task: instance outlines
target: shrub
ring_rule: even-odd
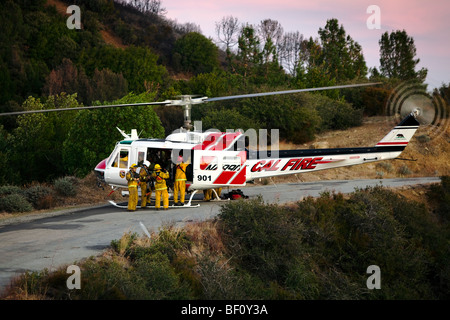
[[[51,207],[53,200],[53,191],[51,188],[38,184],[39,185],[34,185],[25,190],[24,189],[24,194],[27,200],[32,204],[35,209],[47,209]]]
[[[295,219],[289,211],[276,205],[265,205],[260,197],[246,202],[242,200],[231,202],[223,207],[219,216],[222,221],[221,229],[224,235],[224,240],[230,253],[238,260],[244,268],[264,279],[269,281],[274,280],[284,281],[287,275],[292,262],[299,254],[302,236],[302,228],[301,221]]]
[[[156,252],[155,254],[142,257],[135,262],[134,266],[137,280],[142,283],[146,293],[146,296],[135,297],[141,299],[186,299],[190,298],[191,293],[188,287],[179,281],[179,277],[171,265],[167,256],[160,252]]]
[[[17,186],[9,185],[3,185],[5,186],[0,186],[0,197],[3,196],[14,194],[23,194],[23,192],[21,188]]]
[[[407,165],[403,165],[398,169],[398,173],[403,176],[411,174],[412,172],[408,167]]]
[[[32,211],[33,208],[31,204],[27,201],[25,197],[19,194],[10,194],[0,198],[0,210],[12,213],[19,212],[27,212]]]
[[[431,139],[429,135],[423,134],[425,135],[421,135],[417,136],[417,141],[419,141],[421,143],[426,143],[430,142]]]
[[[393,167],[391,162],[383,161],[378,163],[377,163],[376,167],[381,169],[384,170],[389,173],[392,172],[393,168]]]
[[[77,192],[77,181],[78,181],[75,177],[67,176],[65,177],[59,178],[54,181],[54,187],[57,193],[62,196],[68,197],[72,196],[76,196]]]
[[[437,209],[435,211],[438,216],[442,221],[446,223],[450,222],[450,176],[442,176],[440,184],[433,184],[427,194],[428,198],[437,205]]]
[[[126,233],[118,240],[112,240],[111,242],[111,246],[113,250],[117,253],[121,255],[127,256],[130,254],[133,243],[138,237],[138,233]]]
[[[322,121],[321,130],[342,130],[350,127],[362,125],[363,111],[360,109],[354,109],[352,105],[342,100],[334,100],[322,95],[310,95],[309,103],[315,107]]]

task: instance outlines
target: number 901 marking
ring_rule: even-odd
[[[198,175],[197,178],[198,181],[212,181],[211,179],[211,175]]]

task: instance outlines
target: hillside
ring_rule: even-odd
[[[100,33],[103,40],[106,44],[111,45],[117,48],[125,48],[126,46],[123,42],[121,38],[116,35],[110,28],[102,24],[100,26]],[[57,0],[47,0],[46,5],[47,6],[54,6],[59,14],[63,17],[67,17],[68,15],[66,12],[68,4],[63,1]]]

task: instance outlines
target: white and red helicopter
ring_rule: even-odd
[[[341,86],[273,92],[214,98],[203,97],[194,99],[190,96],[183,96],[181,100],[172,100],[163,102],[168,105],[182,105],[184,109],[185,122],[184,127],[163,139],[140,139],[134,129],[129,136],[122,132],[125,139],[117,143],[115,149],[108,158],[103,160],[94,169],[103,180],[114,188],[125,188],[127,183],[124,176],[129,167],[133,163],[139,163],[146,160],[150,162],[158,162],[170,170],[180,155],[191,164],[187,171],[187,191],[192,192],[189,201],[185,206],[189,207],[195,193],[200,190],[212,189],[217,199],[219,198],[214,189],[228,187],[244,187],[247,183],[256,179],[349,166],[382,160],[393,159],[399,156],[405,148],[419,126],[417,119],[418,111],[411,113],[374,146],[369,147],[347,148],[253,151],[246,148],[246,134],[240,131],[224,132],[205,132],[191,131],[190,111],[192,104],[196,104],[229,99],[244,98],[275,94],[283,94],[307,91],[336,89],[375,84],[368,84]]]
[[[128,188],[125,176],[131,164],[146,161],[157,163],[170,170],[175,164],[179,156],[189,161],[186,190],[191,193],[189,201],[184,207],[190,207],[195,193],[201,190],[229,187],[244,187],[247,183],[256,179],[309,172],[396,158],[401,154],[420,125],[416,118],[420,111],[415,110],[409,114],[374,146],[347,148],[253,151],[246,148],[246,136],[242,131],[224,132],[201,132],[192,130],[190,113],[192,105],[202,103],[232,99],[295,93],[309,91],[328,90],[375,85],[380,83],[347,85],[250,94],[213,98],[204,97],[196,98],[187,95],[178,100],[168,100],[161,102],[97,106],[73,108],[68,110],[149,105],[179,105],[184,107],[184,127],[163,139],[138,138],[135,128],[129,136],[119,129],[124,139],[118,142],[109,157],[101,161],[94,169],[98,176],[115,190],[119,188]],[[26,111],[8,114],[14,114],[55,111],[62,111],[62,109]],[[123,207],[114,202],[110,201],[114,206]]]

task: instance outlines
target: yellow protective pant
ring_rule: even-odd
[[[160,190],[155,190],[155,208],[160,208],[161,203],[161,196],[163,200],[163,206],[164,208],[168,208],[169,202],[169,195],[167,189],[164,189]]]
[[[204,196],[204,200],[207,201],[211,200],[212,194],[212,189],[205,189],[204,191],[203,189]]]
[[[149,199],[150,198],[146,195],[147,191],[147,185],[148,184],[140,182],[141,192],[141,208],[145,208],[147,204],[147,199]]]
[[[180,181],[175,181],[174,186],[174,190],[173,197],[175,205],[177,202],[178,204],[178,195],[180,195],[180,203],[183,204],[184,204],[185,198],[185,192],[186,184],[186,180],[178,180]]]
[[[129,195],[128,210],[131,211],[135,211],[138,201],[138,193],[137,186],[131,186],[127,189],[129,190]]]

